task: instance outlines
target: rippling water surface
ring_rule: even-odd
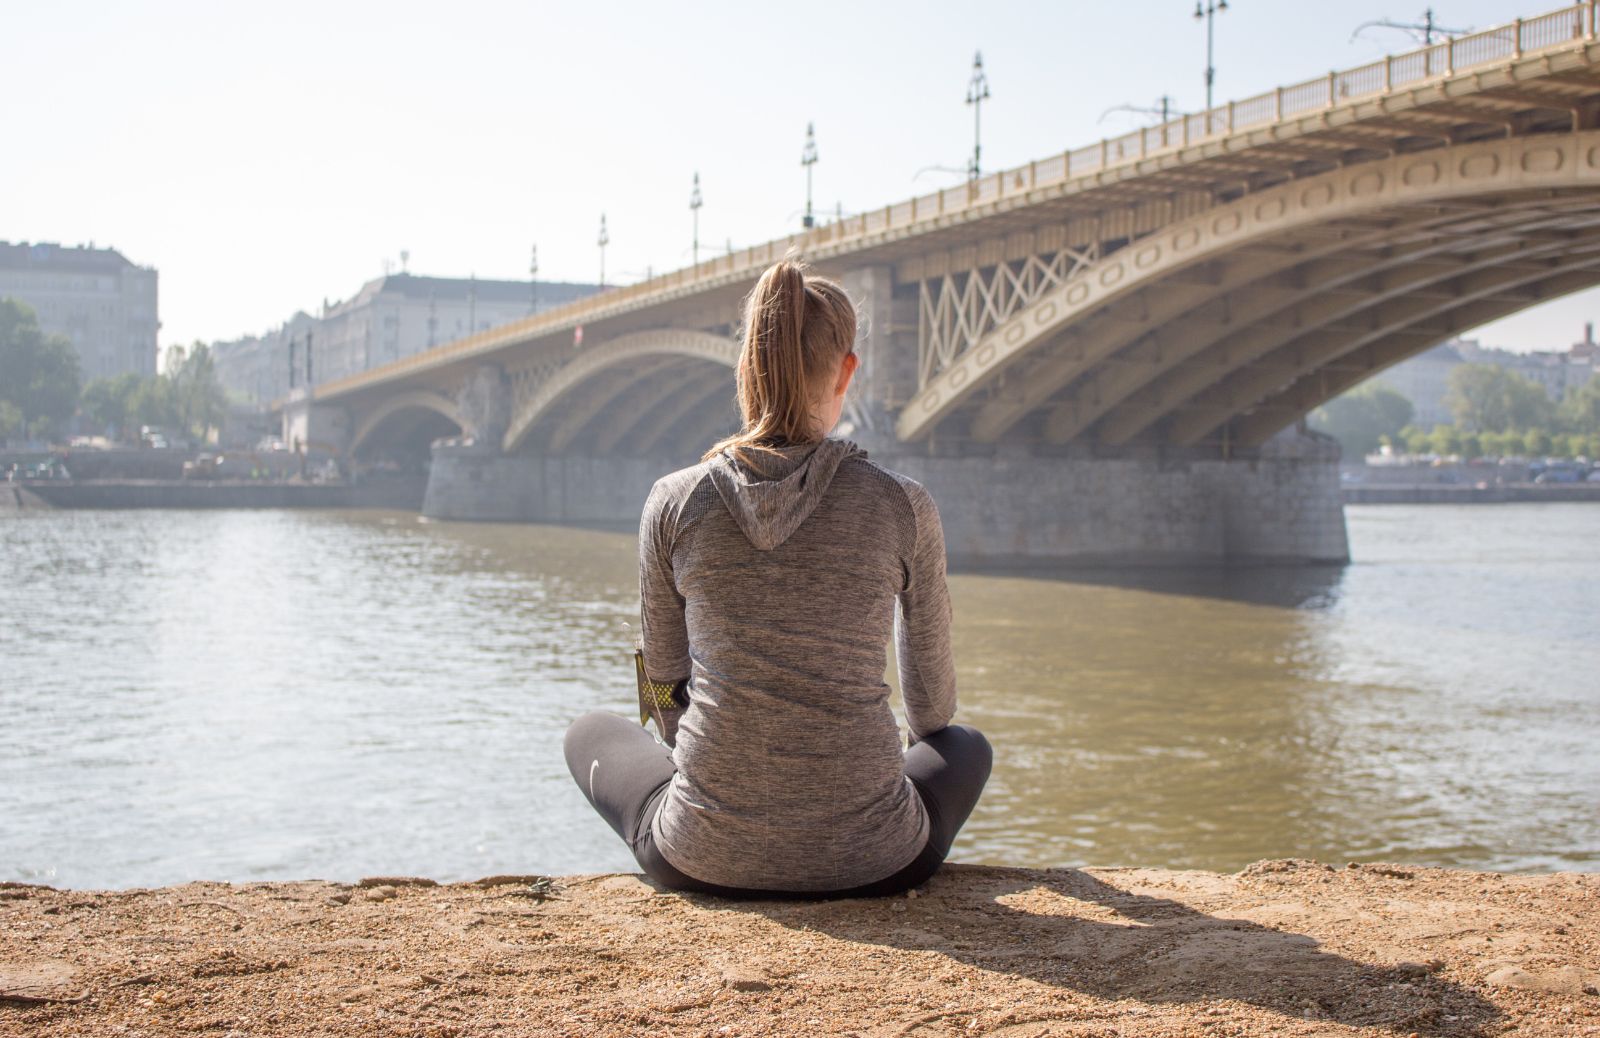
[[[0,518],[0,879],[110,888],[186,881],[414,874],[453,880],[497,873],[629,869],[630,859],[567,779],[559,750],[564,721],[587,708],[629,709],[636,591],[631,535],[551,527],[431,523],[388,512],[26,512]],[[1349,508],[1354,565],[1341,570],[1018,576],[959,574],[952,578],[963,717],[988,731],[1000,754],[990,789],[954,853],[965,860],[1044,865],[1129,863],[1231,869],[1265,856],[1404,861],[1505,869],[1600,868],[1600,508],[1585,505]]]

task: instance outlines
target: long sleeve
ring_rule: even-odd
[[[647,676],[654,681],[673,683],[690,676],[690,659],[685,617],[685,602],[675,583],[671,561],[677,510],[666,487],[658,483],[647,500],[641,519],[639,538],[641,613],[641,643]]]
[[[906,585],[897,597],[896,624],[896,650],[901,688],[907,720],[914,739],[920,739],[948,725],[955,713],[957,696],[950,636],[951,610],[946,579],[946,555],[941,523],[932,499],[920,485],[907,481],[904,485],[915,519],[916,533],[906,568]]]

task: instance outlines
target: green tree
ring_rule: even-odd
[[[1408,398],[1382,383],[1369,381],[1329,401],[1310,415],[1310,427],[1338,438],[1346,458],[1358,459],[1376,450],[1386,437],[1392,439],[1398,437],[1411,421],[1415,409]]]
[[[0,441],[21,436],[26,427],[26,421],[20,408],[8,400],[0,399]]]
[[[28,433],[42,438],[62,433],[75,410],[79,398],[80,374],[76,354],[68,340],[58,335],[47,335],[39,328],[35,311],[15,299],[0,299],[0,400],[9,403],[21,416],[21,423]]]
[[[1432,453],[1443,456],[1456,455],[1461,454],[1461,436],[1459,431],[1454,425],[1435,425],[1428,436],[1428,446]]]
[[[147,425],[163,427],[175,427],[179,420],[173,400],[170,382],[165,376],[141,380],[130,401],[131,424]]]
[[[1600,433],[1600,376],[1595,376],[1582,386],[1568,391],[1560,406],[1558,413],[1560,424],[1570,432],[1587,435]]]
[[[1537,458],[1549,455],[1552,451],[1552,442],[1550,434],[1542,428],[1528,429],[1523,437],[1523,446],[1526,453],[1531,457]]]
[[[1490,431],[1478,434],[1479,442],[1484,455],[1499,457],[1521,453],[1521,440],[1519,435]]]
[[[84,388],[80,403],[81,413],[101,430],[111,430],[113,436],[120,440],[130,439],[135,431],[134,410],[135,399],[145,379],[133,372],[96,379]]]
[[[202,439],[210,429],[220,427],[226,415],[226,396],[216,375],[214,361],[208,347],[199,341],[187,350],[180,346],[169,347],[167,358],[167,369],[163,376],[169,381],[170,399],[177,423],[186,434]]]
[[[1423,454],[1429,449],[1429,440],[1428,433],[1414,425],[1407,425],[1398,433],[1398,440],[1403,445],[1406,452],[1412,454]]]
[[[1550,426],[1554,408],[1541,385],[1496,365],[1466,363],[1450,372],[1446,401],[1459,427],[1472,432],[1519,430]]]

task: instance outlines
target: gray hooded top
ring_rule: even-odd
[[[659,479],[646,502],[640,529],[642,644],[648,676],[670,682],[689,676],[690,706],[680,719],[674,753],[677,773],[655,821],[654,838],[667,861],[687,875],[709,883],[749,889],[834,890],[875,882],[910,864],[926,844],[929,820],[907,777],[885,677],[887,641],[894,627],[905,715],[915,737],[947,726],[956,706],[943,536],[934,502],[918,483],[873,464],[854,444],[833,439],[755,458],[759,471],[725,455]]]

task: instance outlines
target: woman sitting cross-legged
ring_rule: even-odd
[[[855,309],[840,286],[787,261],[767,269],[748,298],[736,381],[744,428],[709,451],[701,463],[659,479],[645,504],[639,539],[642,604],[642,689],[657,689],[656,717],[668,746],[625,718],[600,712],[579,717],[566,732],[565,756],[573,777],[601,816],[626,841],[645,874],[664,888],[744,898],[881,896],[914,888],[935,874],[978,799],[992,766],[990,746],[976,728],[950,724],[956,705],[943,535],[935,505],[922,485],[877,465],[850,442],[830,438],[857,366]],[[911,747],[902,753],[884,676],[892,628]]]

